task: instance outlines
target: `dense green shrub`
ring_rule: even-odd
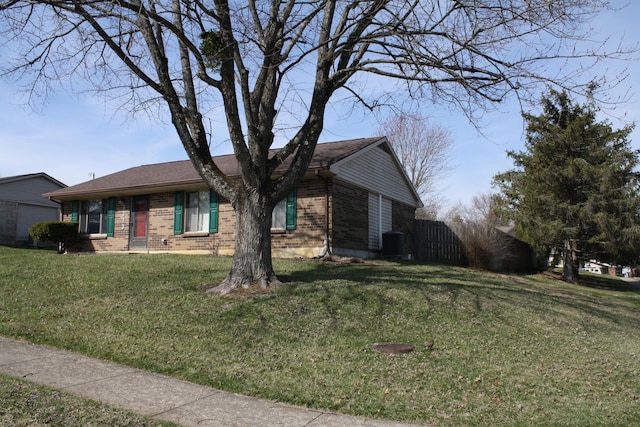
[[[67,244],[77,238],[78,232],[78,224],[74,222],[50,221],[44,221],[32,225],[29,230],[30,236],[35,240],[52,242],[56,242],[58,247],[58,253],[64,253],[66,249]]]

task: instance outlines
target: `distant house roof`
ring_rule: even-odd
[[[49,180],[55,184],[61,187],[67,187],[65,184],[55,179],[49,175],[43,172],[39,172],[37,173],[33,173],[0,178],[0,185],[7,183],[25,180],[41,177],[45,178]]]
[[[512,237],[515,237],[515,226],[513,225],[510,225],[506,226],[500,226],[496,227],[498,230]]]
[[[45,194],[45,197],[61,200],[69,200],[75,197],[103,197],[109,195],[120,195],[139,194],[144,190],[162,191],[193,187],[203,183],[203,181],[189,160],[138,166]],[[331,165],[350,156],[371,145],[387,139],[383,137],[374,137],[318,144],[307,171],[328,170]],[[239,176],[237,160],[234,155],[213,156],[214,161],[222,172],[231,177]],[[276,169],[275,173],[283,173],[290,165],[291,157]]]

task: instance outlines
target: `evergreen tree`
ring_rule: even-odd
[[[631,149],[628,137],[633,128],[631,125],[615,131],[609,122],[596,122],[597,110],[593,104],[579,105],[574,103],[565,92],[552,91],[543,100],[543,113],[539,115],[525,114],[526,130],[525,152],[507,152],[514,162],[515,169],[494,176],[494,185],[501,189],[496,199],[504,215],[515,222],[517,237],[548,253],[551,248],[563,249],[563,281],[577,283],[579,261],[593,259],[605,262],[630,264],[636,261],[640,252],[640,195],[640,176],[636,171],[639,151]]]

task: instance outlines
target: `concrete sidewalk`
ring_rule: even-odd
[[[172,378],[88,357],[67,351],[16,340],[0,337],[0,373],[47,385],[78,396],[105,403],[158,419],[171,421],[186,426],[234,426],[238,427],[259,426],[309,427],[340,426],[398,427],[410,425],[380,420],[373,420],[307,409],[221,391]]]

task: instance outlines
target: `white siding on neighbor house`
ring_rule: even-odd
[[[0,241],[11,243],[29,240],[29,229],[34,223],[59,219],[59,204],[42,196],[42,194],[65,188],[63,184],[43,173],[37,173],[12,177],[0,178],[0,226]]]
[[[392,201],[377,194],[369,193],[368,202],[369,236],[369,249],[378,250],[382,248],[382,234],[389,231],[392,231]]]
[[[416,206],[417,201],[411,188],[399,166],[394,160],[393,156],[384,149],[385,145],[381,144],[359,153],[351,159],[336,164],[330,168],[339,178],[391,199],[399,201],[409,205]]]
[[[22,179],[10,180],[6,182],[0,182],[0,200],[34,204],[58,208],[58,204],[43,197],[42,193],[52,192],[63,187],[42,176],[34,176]]]
[[[58,208],[56,207],[47,207],[23,204],[18,204],[18,210],[16,232],[16,241],[28,241],[30,237],[29,234],[29,229],[33,224],[44,221],[51,221],[59,219]]]

